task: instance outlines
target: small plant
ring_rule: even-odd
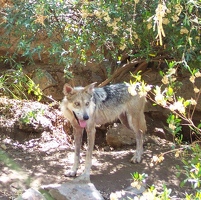
[[[2,75],[0,77],[0,92],[5,95],[10,96],[13,98],[18,99],[29,99],[28,95],[33,94],[36,96],[38,101],[40,101],[42,97],[43,94],[39,87],[39,85],[36,85],[31,78],[27,75],[23,73],[21,64],[17,66],[19,67],[15,70],[9,70]]]
[[[172,132],[174,137],[178,137],[181,131],[181,121],[182,119],[185,123],[186,121],[185,125],[190,127],[191,131],[192,132],[196,133],[198,136],[201,135],[201,130],[199,126],[200,125],[196,126],[193,122],[193,117],[197,103],[200,97],[201,89],[197,88],[195,84],[195,82],[196,78],[200,78],[201,74],[199,70],[198,69],[194,70],[191,70],[188,66],[188,71],[190,72],[190,76],[189,80],[192,84],[194,93],[194,98],[193,96],[189,99],[186,100],[182,97],[176,95],[177,90],[180,86],[179,87],[180,83],[177,80],[176,74],[177,70],[177,65],[182,64],[179,62],[171,62],[167,64],[169,68],[166,73],[160,73],[163,75],[162,82],[164,85],[160,87],[159,86],[155,86],[153,96],[154,94],[154,100],[150,95],[149,97],[152,101],[161,106],[169,110],[171,113],[169,116],[167,121],[169,125],[169,127]]]
[[[141,71],[139,71],[136,75],[132,74],[131,74],[134,79],[134,81],[130,81],[130,83],[127,83],[129,87],[128,88],[128,92],[133,96],[137,95],[138,94],[142,97],[147,95],[148,92],[151,91],[152,87],[151,85],[146,84],[144,80],[142,80]]]
[[[139,189],[143,186],[145,185],[145,181],[146,181],[147,174],[143,173],[141,174],[137,172],[133,172],[135,173],[131,174],[133,179],[133,182],[131,184],[132,187],[137,187],[135,188]]]
[[[168,117],[167,122],[169,126],[169,128],[172,133],[174,142],[176,142],[178,144],[182,144],[183,139],[183,135],[181,133],[182,128],[181,123],[181,119],[177,117],[179,116],[172,114],[171,113]]]
[[[170,195],[171,193],[171,189],[168,189],[164,184],[163,186],[163,190],[160,192],[156,189],[154,185],[153,185],[146,189],[145,189],[143,193],[137,196],[136,193],[133,193],[134,197],[133,199],[138,200],[169,200],[171,199]],[[135,173],[131,174],[134,181],[131,184],[131,186],[136,188],[139,190],[142,186],[142,185],[144,186],[145,179],[147,178],[147,174],[143,173],[141,174],[137,172],[133,172]],[[122,199],[121,196],[116,193],[111,193],[110,198],[110,200],[118,200]],[[131,198],[129,197],[125,198],[131,200]]]
[[[201,134],[201,124],[196,126],[193,122],[193,117],[197,103],[200,97],[201,92],[201,88],[197,88],[195,84],[196,78],[200,78],[201,74],[198,69],[194,70],[188,69],[190,73],[190,77],[189,80],[192,84],[194,93],[194,97],[186,100],[182,97],[176,95],[177,90],[180,86],[180,84],[177,80],[176,74],[178,66],[176,65],[183,64],[179,62],[168,62],[168,70],[165,72],[161,72],[162,77],[163,75],[162,81],[163,85],[161,86],[155,85],[157,86],[152,86],[145,83],[142,79],[140,73],[133,75],[134,81],[130,81],[128,89],[129,93],[134,96],[138,94],[141,96],[146,96],[156,105],[162,106],[164,108],[169,110],[171,114],[169,116],[167,120],[170,129],[174,137],[174,138],[179,138],[181,141],[183,136],[180,135],[182,127],[181,121],[187,122],[183,125],[190,127],[192,133],[197,133],[198,139]]]
[[[131,174],[134,181],[144,182],[146,177],[147,177],[147,174],[144,173],[140,174],[137,172],[133,172],[135,173]]]
[[[140,199],[147,200],[169,200],[171,199],[170,195],[171,193],[171,189],[168,189],[164,184],[163,187],[163,191],[159,192],[159,190],[158,192],[154,185],[153,185],[145,191],[143,193],[140,197],[136,198],[136,200],[142,200]]]
[[[44,114],[44,110],[38,109],[30,111],[28,111],[28,112],[24,114],[25,115],[21,117],[20,120],[22,123],[27,124],[31,123],[33,120],[37,120],[37,118],[39,115],[43,115]]]
[[[169,62],[168,65],[169,69],[165,72],[161,72],[162,77],[163,75],[162,81],[163,85],[161,86],[156,85],[156,86],[149,85],[144,82],[139,71],[136,75],[132,75],[135,81],[130,81],[130,83],[127,83],[129,87],[128,88],[129,93],[134,96],[138,94],[141,96],[146,96],[156,105],[158,105],[169,110],[171,114],[169,116],[167,120],[170,129],[176,141],[180,143],[184,136],[181,136],[181,132],[182,128],[181,123],[182,119],[185,123],[185,125],[190,127],[191,131],[195,133],[199,136],[201,135],[201,123],[197,126],[194,124],[192,119],[194,114],[197,103],[200,97],[201,91],[201,87],[199,90],[195,84],[196,78],[200,78],[201,74],[198,69],[194,70],[189,69],[190,75],[191,73],[189,80],[192,84],[195,96],[190,99],[185,100],[185,99],[179,96],[176,96],[176,90],[180,87],[180,83],[178,82],[176,77],[177,65],[182,64],[179,62]]]
[[[183,162],[183,167],[177,167],[178,171],[186,175],[186,178],[182,181],[181,186],[187,183],[190,183],[194,191],[190,194],[186,194],[186,199],[197,199],[195,200],[201,199],[201,155],[200,143],[201,137],[201,124],[194,124],[193,117],[196,107],[198,101],[199,101],[201,92],[201,88],[198,88],[195,83],[197,78],[201,78],[201,72],[197,69],[191,70],[185,61],[179,62],[171,61],[173,62],[168,63],[168,69],[160,73],[162,76],[162,86],[150,86],[145,83],[141,78],[141,74],[134,75],[135,80],[133,82],[131,81],[128,89],[129,93],[134,96],[138,94],[144,94],[140,96],[146,96],[156,105],[162,106],[164,108],[170,111],[167,121],[170,130],[174,139],[174,143],[180,146],[175,149],[176,145],[170,150],[159,155],[154,155],[151,162],[150,166],[161,163],[164,159],[164,155],[170,153],[175,153],[175,157],[181,157]],[[177,95],[177,91],[181,85],[179,81],[177,81],[177,75],[178,65],[184,64],[190,73],[189,80],[192,84],[194,94],[191,98],[186,100],[182,97]],[[169,195],[171,191],[164,186],[163,192],[159,194],[156,189],[152,185],[147,191],[142,194],[145,199],[170,199]],[[182,126],[188,126],[190,129],[190,133],[195,135],[197,141],[191,144],[182,145],[183,143]],[[133,186],[140,188],[140,181],[142,177],[137,173],[133,173]],[[191,153],[189,156],[189,150]],[[187,153],[188,157],[185,157]]]
[[[201,191],[197,191],[195,195],[191,194],[186,194],[186,200],[200,200],[201,198]]]
[[[181,187],[183,187],[186,183],[190,183],[190,184],[194,191],[194,194],[186,194],[186,199],[201,199],[200,196],[201,198],[201,148],[199,143],[193,143],[189,148],[188,152],[190,152],[190,154],[186,154],[182,161],[184,165],[183,167],[179,166],[177,166],[177,169],[181,172],[177,174],[179,175],[178,176],[182,173],[186,175],[186,177],[181,183]]]
[[[6,84],[7,81],[7,77],[5,75],[1,75],[0,78],[0,93],[1,95],[6,94],[8,94],[15,98],[17,98],[17,97],[11,89],[10,91],[10,89]]]
[[[27,90],[28,94],[29,94],[33,93],[37,98],[37,99],[39,102],[42,98],[43,94],[40,88],[39,89],[39,85],[36,85],[31,78],[30,78],[26,75],[28,81],[27,82],[27,86],[28,92]]]

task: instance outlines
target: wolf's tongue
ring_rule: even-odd
[[[80,127],[85,128],[87,123],[87,121],[85,120],[79,120],[79,123]]]

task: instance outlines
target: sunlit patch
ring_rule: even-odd
[[[5,183],[7,183],[10,179],[10,178],[7,174],[3,173],[0,177],[0,182]]]
[[[14,170],[11,170],[6,167],[5,167],[1,170],[4,171],[8,171],[8,173],[2,173],[0,177],[0,182],[5,183],[7,183],[11,181],[12,180],[16,180],[17,182],[20,181],[26,181],[28,178],[28,174],[26,172]]]
[[[67,162],[71,164],[75,163],[74,162],[74,153],[73,152],[69,152],[67,158]]]

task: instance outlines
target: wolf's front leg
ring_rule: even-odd
[[[92,162],[92,155],[94,147],[95,135],[95,133],[96,131],[94,126],[87,129],[87,137],[88,147],[86,155],[85,168],[85,169],[83,173],[79,178],[81,180],[86,182],[90,182],[90,174]]]
[[[67,170],[65,174],[65,176],[72,177],[76,176],[80,161],[80,152],[82,141],[83,133],[83,129],[81,128],[73,128],[74,140],[75,146],[74,157],[74,161],[73,166],[71,170]]]

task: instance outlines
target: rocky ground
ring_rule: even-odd
[[[68,126],[64,125],[64,121],[57,106],[52,104],[48,106],[37,102],[17,101],[0,98],[0,145],[0,200],[13,199],[21,194],[26,189],[31,187],[35,188],[52,183],[63,183],[70,180],[64,176],[65,170],[71,168],[73,161],[73,142],[71,134],[71,130]],[[164,133],[159,126],[162,121],[154,119],[148,114],[146,116],[148,128],[148,134],[146,136],[144,148],[145,150],[142,163],[138,164],[131,164],[129,160],[134,152],[135,147],[131,146],[126,146],[116,149],[109,147],[106,143],[105,138],[105,134],[98,130],[95,148],[93,156],[93,165],[91,175],[91,181],[100,192],[105,199],[109,199],[111,192],[118,191],[129,187],[132,181],[131,173],[137,172],[142,173],[146,173],[148,176],[146,180],[147,187],[154,184],[159,191],[163,188],[163,184],[172,190],[171,195],[173,199],[182,199],[186,193],[190,188],[185,187],[181,188],[179,185],[183,177],[177,178],[177,174],[176,165],[183,165],[178,157],[175,157],[175,152],[164,155],[164,162],[156,164],[152,162],[154,156],[171,150],[174,144],[166,139],[162,139],[152,134],[155,132],[159,135]],[[83,168],[86,144],[84,144],[82,153],[83,157],[80,170],[78,171],[78,175],[82,173]]]

